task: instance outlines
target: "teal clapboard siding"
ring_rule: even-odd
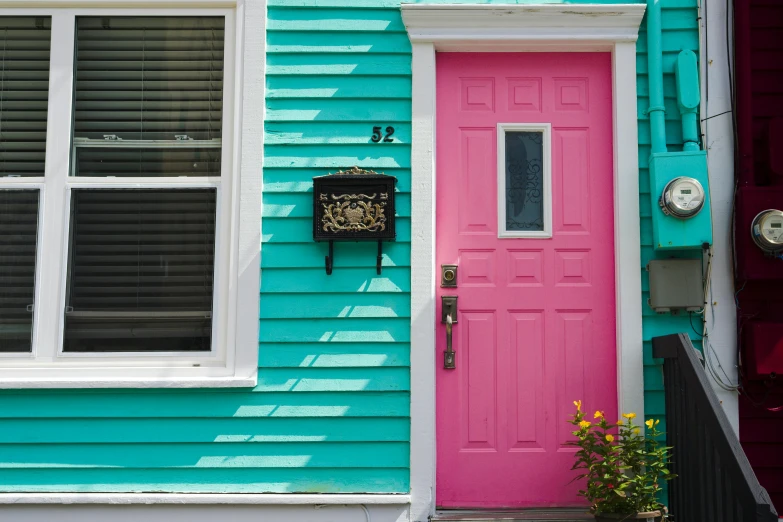
[[[336,2],[272,0],[268,12],[264,187],[260,367],[296,367],[276,380],[284,387],[290,380],[319,392],[322,386],[353,403],[381,392],[406,404],[402,410],[387,415],[383,404],[374,412],[357,414],[346,431],[343,417],[318,420],[333,435],[323,440],[308,439],[312,455],[324,460],[322,465],[347,474],[316,489],[330,492],[379,491],[403,493],[408,491],[409,435],[411,172],[411,82],[410,45],[400,15],[398,2]],[[375,275],[376,244],[336,244],[333,275],[324,274],[325,245],[312,242],[312,177],[355,166],[397,176],[397,242],[384,244],[383,275]],[[373,126],[395,126],[394,142],[377,144],[370,141]],[[290,425],[287,437],[303,437],[299,426]],[[302,465],[302,478],[310,471]]]
[[[645,410],[645,417],[662,420],[660,428],[666,430],[662,361],[652,358],[651,339],[656,336],[682,332],[689,333],[695,346],[701,347],[700,335],[695,332],[701,332],[702,325],[701,316],[655,314],[647,304],[649,293],[649,278],[645,268],[650,259],[676,257],[699,257],[701,253],[655,253],[653,248],[651,212],[660,210],[651,208],[649,196],[650,191],[648,161],[651,149],[649,120],[645,111],[649,107],[647,65],[646,18],[642,25],[637,43],[637,98],[640,175],[641,254],[642,270]],[[689,49],[699,55],[698,0],[662,0],[662,37],[664,84],[664,102],[666,109],[666,134],[668,151],[682,151],[682,131],[676,97],[674,66],[677,56],[682,50]]]
[[[410,47],[399,13],[399,0],[269,0],[262,264],[258,386],[251,390],[8,390],[0,393],[0,491],[362,492],[401,493],[409,491],[410,385],[410,164],[411,114]],[[398,178],[398,242],[384,246],[383,275],[374,274],[375,247],[371,244],[337,244],[334,273],[327,277],[323,269],[325,246],[311,242],[312,177],[355,165],[392,174]],[[668,140],[674,150],[681,136],[674,97],[673,60],[678,50],[698,48],[696,0],[664,0],[663,12]],[[646,415],[664,415],[661,368],[651,357],[649,339],[655,335],[690,330],[687,317],[656,316],[644,305]],[[649,131],[647,120],[645,38],[643,29],[638,47],[640,164],[641,187],[646,192]],[[652,257],[650,208],[646,194],[641,194],[643,264]],[[395,125],[394,143],[374,144],[369,140],[373,125]],[[440,0],[420,3],[536,3],[527,1]]]

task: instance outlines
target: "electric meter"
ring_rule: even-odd
[[[768,209],[758,214],[754,219],[751,226],[751,232],[754,241],[763,251],[771,253],[775,253],[783,251],[783,212],[775,209]]]
[[[677,218],[684,219],[690,218],[696,215],[703,208],[705,200],[705,192],[698,180],[690,177],[677,177],[668,182],[664,188],[659,200],[659,205],[664,213]]]

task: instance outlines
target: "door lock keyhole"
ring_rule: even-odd
[[[446,288],[457,288],[457,265],[441,265],[441,287]]]

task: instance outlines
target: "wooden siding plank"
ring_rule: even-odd
[[[338,31],[363,32],[369,31],[398,32],[405,34],[405,29],[398,9],[378,9],[374,10],[345,8],[337,10],[301,7],[295,9],[279,8],[269,9],[268,14],[267,31]]]
[[[312,240],[313,228],[312,218],[268,218],[264,224],[264,233],[262,239],[263,243],[302,243]],[[411,238],[411,223],[410,218],[404,217],[400,217],[396,219],[396,225],[395,229],[398,242],[409,243]]]
[[[349,263],[336,267],[331,275],[327,275],[323,266],[316,268],[267,268],[263,271],[261,290],[264,294],[273,293],[311,293],[316,290],[334,297],[337,301],[347,306],[352,304],[352,296],[358,292],[372,294],[410,292],[410,269],[406,267],[384,267],[382,275],[375,275],[374,256],[371,261],[365,256],[353,263],[356,267],[349,267]],[[362,270],[355,270],[361,266]],[[335,248],[341,249],[342,245]],[[324,256],[326,251],[324,246]]]
[[[406,33],[379,33],[375,31],[364,32],[350,31],[340,32],[333,30],[316,29],[318,30],[289,30],[282,32],[271,30],[267,33],[267,53],[304,53],[308,52],[321,53],[397,53],[401,54],[410,53],[411,49],[409,40]]]
[[[266,295],[260,309],[260,318],[306,318],[310,319],[347,317],[356,318],[363,318],[410,317],[410,297],[405,293],[389,294],[379,296],[366,293],[351,293],[350,296],[326,295],[318,292],[310,294],[272,294]]]
[[[295,98],[293,99],[275,99],[267,100],[266,122],[289,121],[333,121],[337,122],[348,121],[381,122],[389,123],[402,122],[409,122],[411,117],[411,104],[410,100],[388,99],[361,100],[336,98],[320,99],[309,99]],[[378,153],[378,146],[383,147],[384,153],[388,153],[389,146],[370,143]],[[317,155],[310,156],[305,149],[302,157],[317,157]],[[275,149],[268,146],[264,149]]]
[[[337,318],[335,319],[260,319],[259,341],[264,342],[410,342],[410,322],[408,318]]]
[[[310,393],[265,393],[230,390],[190,390],[186,392],[153,390],[116,390],[93,392],[86,390],[58,390],[56,394],[47,390],[0,394],[0,418],[34,419],[39,418],[85,418],[102,419],[125,418],[258,418],[281,417],[408,417],[410,397],[407,392],[378,392],[365,390],[355,393],[328,392]]]
[[[357,442],[353,441],[349,447],[339,442],[268,442],[261,444],[247,444],[234,442],[173,444],[169,443],[140,444],[132,443],[86,445],[78,444],[0,445],[0,469],[25,468],[32,469],[63,468],[100,468],[109,467],[126,469],[177,468],[241,468],[245,469],[284,468],[373,468],[407,467],[408,442]]]
[[[373,158],[370,165],[366,159],[377,154],[379,145],[375,144],[355,145],[300,145],[296,146],[286,145],[279,146],[269,145],[265,147],[266,163],[269,167],[318,167],[335,170],[344,169],[346,165],[357,165],[374,170],[380,170],[388,168],[410,168],[410,145],[392,143],[384,146],[384,156],[379,158]]]
[[[328,345],[308,343],[280,343],[276,344],[266,343],[260,346],[260,367],[296,368],[300,367],[317,368],[407,367],[410,363],[410,343],[329,343]]]
[[[302,268],[317,267],[324,268],[325,245],[315,244],[284,244],[266,243],[263,248],[262,267],[291,267]],[[334,267],[351,267],[355,268],[364,267],[372,267],[373,272],[364,274],[368,279],[376,275],[374,270],[377,253],[377,244],[365,243],[358,244],[352,243],[341,243],[335,248]],[[410,245],[403,243],[385,243],[383,247],[383,266],[408,266],[410,262]]]
[[[147,419],[143,418],[113,419],[5,419],[0,434],[0,444],[12,444],[33,445],[48,443],[112,444],[137,443],[176,443],[303,442],[408,441],[410,423],[408,418],[326,418],[308,417],[304,418],[282,418],[190,419]]]
[[[258,383],[254,390],[262,392],[287,392],[294,393],[317,392],[352,392],[375,391],[408,391],[410,387],[409,372],[406,368],[375,368],[259,368]]]
[[[267,147],[274,145],[288,145],[292,146],[307,145],[371,145],[375,147],[375,152],[379,151],[378,147],[386,147],[390,145],[411,144],[411,126],[409,122],[396,122],[394,126],[395,131],[391,138],[393,143],[378,144],[371,142],[372,126],[364,122],[330,122],[314,121],[298,122],[267,122],[265,126]],[[297,152],[303,150],[296,148]]]
[[[266,168],[264,171],[264,192],[269,194],[281,192],[308,192],[312,191],[312,177],[336,172],[336,169],[327,170],[310,168]],[[380,172],[397,177],[397,193],[409,193],[411,189],[411,178],[409,169],[384,168],[378,170]],[[303,217],[312,217],[310,216],[300,216]],[[363,168],[372,168],[366,166]]]
[[[378,54],[370,55],[366,54],[346,53],[317,54],[311,53],[294,53],[290,54],[268,54],[267,71],[267,76],[280,75],[340,75],[363,76],[367,75],[382,76],[411,76],[410,55],[388,54]]]
[[[409,487],[409,473],[407,468],[319,468],[304,470],[293,468],[169,468],[165,469],[143,468],[118,468],[112,469],[96,468],[34,469],[4,469],[0,477],[0,487],[7,492],[45,492],[49,491],[70,492],[141,492],[158,491],[175,492],[296,493],[301,492],[320,493],[388,493],[407,492]]]

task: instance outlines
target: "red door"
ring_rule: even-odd
[[[457,288],[438,288],[438,306],[441,296],[458,296],[458,311],[453,330],[455,369],[443,369],[446,327],[437,325],[437,506],[446,507],[566,506],[580,504],[571,469],[574,450],[564,444],[571,438],[568,418],[577,399],[587,408],[604,410],[612,419],[617,416],[611,71],[610,55],[605,53],[439,53],[437,59],[437,264],[457,264]]]

